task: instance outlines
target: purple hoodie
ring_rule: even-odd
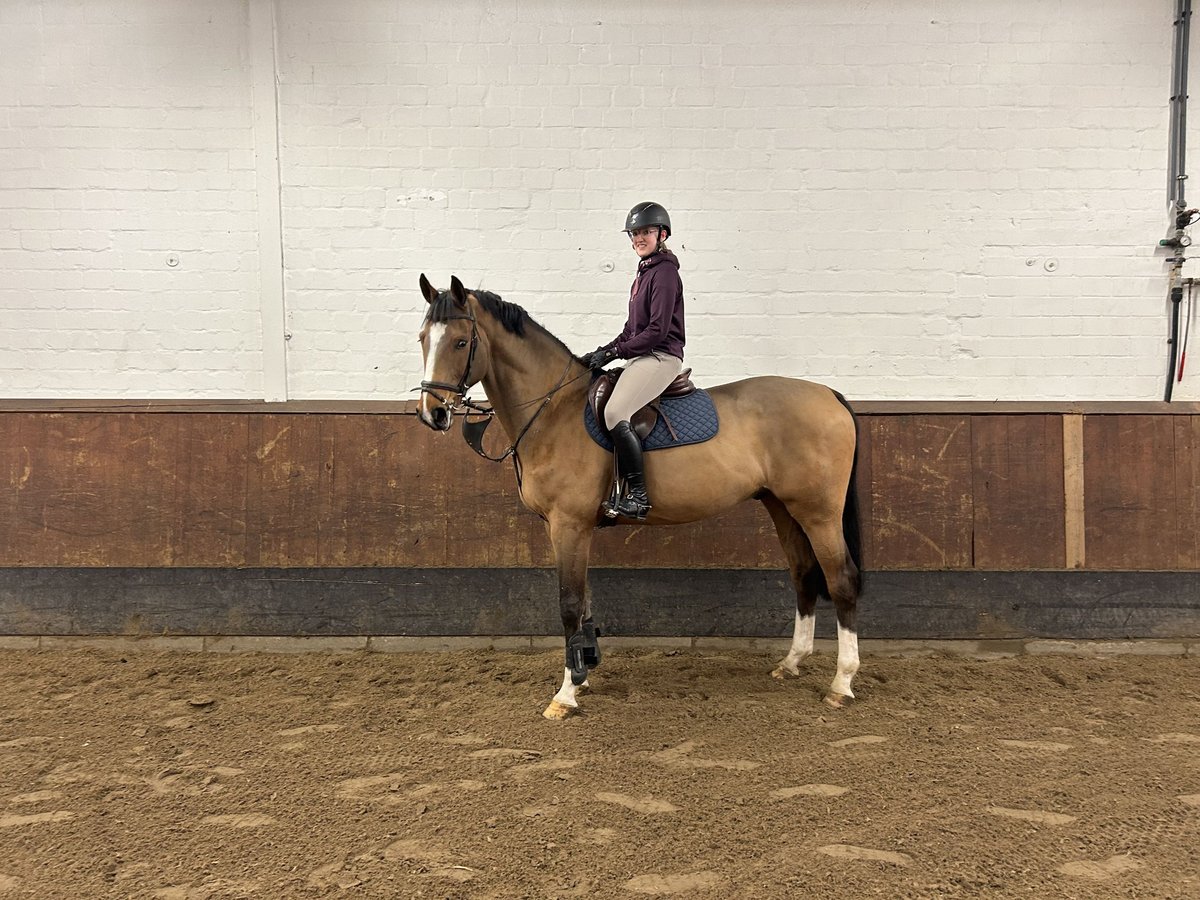
[[[627,321],[619,337],[605,345],[605,349],[614,349],[620,358],[631,359],[658,351],[683,360],[685,339],[683,287],[679,272],[679,259],[668,249],[663,249],[640,261],[635,279],[631,288]]]

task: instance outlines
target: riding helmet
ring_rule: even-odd
[[[667,237],[671,235],[671,227],[670,220],[667,210],[660,204],[653,202],[643,202],[636,205],[630,210],[625,223],[624,231],[628,232],[644,227],[657,225],[665,228]]]

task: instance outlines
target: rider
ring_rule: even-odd
[[[582,358],[586,365],[597,370],[616,358],[630,359],[607,402],[603,415],[615,447],[618,472],[628,487],[611,511],[623,516],[642,521],[652,507],[646,491],[641,443],[628,421],[636,411],[660,395],[682,371],[685,339],[683,291],[678,258],[664,244],[672,233],[668,211],[658,203],[644,201],[631,208],[624,227],[640,260],[630,294],[627,323],[619,336]]]

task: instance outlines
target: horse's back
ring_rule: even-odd
[[[755,376],[706,389],[712,397],[719,413],[727,410],[736,418],[756,413],[772,419],[778,418],[807,417],[815,424],[852,422],[852,414],[846,401],[835,390],[817,382],[782,376]]]
[[[739,444],[747,453],[759,456],[770,480],[784,471],[795,474],[799,468],[815,473],[838,473],[836,477],[848,476],[856,452],[857,434],[853,412],[842,396],[828,386],[808,380],[778,376],[759,376],[728,383],[709,389],[718,411],[720,426],[729,444]]]

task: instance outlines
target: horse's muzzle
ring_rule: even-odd
[[[432,409],[427,411],[423,409],[419,411],[418,416],[420,421],[433,430],[440,432],[444,432],[448,431],[451,425],[453,416],[452,412],[445,406],[437,406]]]

